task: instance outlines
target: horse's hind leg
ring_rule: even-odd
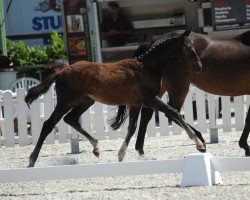
[[[87,138],[90,142],[94,148],[93,152],[96,157],[99,157],[100,153],[99,147],[98,144],[98,140],[94,137],[87,133],[81,126],[79,122],[79,119],[82,114],[92,105],[94,104],[94,101],[91,99],[87,97],[84,97],[83,101],[80,102],[78,106],[75,107],[64,117],[64,121],[71,126],[76,130]]]
[[[249,107],[247,115],[245,122],[245,126],[239,141],[239,146],[245,150],[245,154],[246,156],[250,156],[250,148],[247,142],[248,136],[249,136],[250,126],[250,107]]]
[[[196,148],[201,151],[203,150],[203,151],[205,150],[205,146],[204,145],[196,135],[194,132],[184,120],[180,113],[175,109],[166,104],[157,96],[153,99],[151,99],[151,101],[146,102],[145,106],[152,108],[153,108],[162,112],[166,114],[165,115],[171,119],[175,122],[179,124],[185,129],[190,139],[194,140],[196,144]]]
[[[140,111],[141,108],[132,107],[129,112],[129,119],[128,132],[126,137],[119,151],[118,155],[118,159],[120,162],[124,159],[127,149],[128,146],[131,138],[133,136],[136,129],[137,125],[138,118]]]
[[[35,147],[33,151],[30,156],[29,161],[29,166],[27,167],[34,167],[36,161],[42,146],[44,141],[48,135],[53,129],[63,116],[63,115],[69,111],[69,109],[68,107],[63,105],[57,104],[55,109],[49,119],[44,122],[39,138]]]

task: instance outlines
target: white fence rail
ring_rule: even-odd
[[[223,183],[219,172],[224,171],[250,171],[250,158],[241,158],[229,157],[213,158],[211,153],[206,153],[202,154],[198,153],[189,155],[185,159],[159,160],[153,160],[128,162],[102,163],[96,164],[74,165],[29,168],[9,169],[0,169],[0,183],[4,183],[36,181],[58,180],[71,179],[102,177],[124,176],[169,173],[182,173],[182,177],[180,183],[180,187],[195,186],[210,186]]]
[[[23,89],[18,90],[15,98],[10,92],[4,92],[2,97],[0,97],[0,146],[12,147],[18,144],[24,146],[36,143],[40,133],[43,122],[49,117],[56,103],[56,95],[55,97],[52,87],[47,93],[32,104],[29,110],[24,101],[25,93]],[[222,117],[218,119],[218,96],[207,94],[196,88],[191,88],[189,93],[185,101],[182,111],[186,121],[202,132],[207,132],[209,128],[222,128],[224,132],[235,130],[240,131],[243,129],[245,116],[250,102],[249,96],[241,96],[232,98],[228,97],[222,97]],[[89,132],[96,135],[99,140],[107,139],[115,139],[119,137],[125,137],[127,129],[128,120],[122,128],[117,131],[111,130],[107,124],[107,120],[116,113],[115,107],[105,106],[99,103],[95,103],[89,110],[82,115],[82,126]],[[159,121],[151,120],[147,130],[147,134],[149,137],[153,137],[157,134],[161,136],[166,136],[171,132],[174,134],[181,134],[184,130],[175,124],[169,124],[163,113],[159,113]],[[50,134],[46,139],[46,143],[54,143],[57,139],[61,144],[69,141],[70,137],[76,137],[76,131],[72,129],[61,120],[54,130],[54,134]],[[13,120],[16,116],[18,119],[18,135],[14,131],[14,124]],[[193,111],[197,109],[197,113]],[[27,122],[31,124],[27,126]],[[81,136],[78,137],[85,139]]]

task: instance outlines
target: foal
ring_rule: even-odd
[[[163,86],[169,82],[167,81],[176,81],[176,84],[171,85],[171,90],[176,93],[180,92],[180,87],[190,76],[190,74],[196,74],[195,69],[196,63],[199,58],[195,51],[194,46],[191,40],[187,36],[184,43],[183,48],[179,48],[176,52],[171,62],[167,64],[172,66],[171,69],[167,68],[164,72],[163,76],[161,89],[159,93],[159,97],[162,97],[166,90]],[[118,156],[118,160],[121,161],[124,159],[129,143],[136,130],[138,117],[141,110],[141,121],[140,126],[139,133],[144,133],[143,137],[146,133],[146,126],[142,126],[144,123],[145,117],[147,121],[147,113],[144,112],[146,109],[153,113],[153,110],[149,108],[135,107],[130,106],[129,113],[129,121],[128,132],[126,137],[119,151]],[[126,112],[126,106],[119,106],[118,112],[116,116],[112,121],[111,127],[115,130],[119,128],[123,121],[124,112]],[[144,52],[146,52],[153,46],[157,44],[160,40],[159,40],[141,44],[135,52],[133,57],[137,58]],[[200,132],[195,133],[199,139],[203,142],[204,148],[205,146],[205,142]],[[137,149],[141,157],[144,155],[143,148]],[[157,62],[154,63],[154,59],[146,63],[147,65],[158,64]],[[165,56],[159,65],[161,65],[168,61]],[[170,116],[169,119],[175,122],[181,126],[181,124]],[[203,149],[197,148],[200,152],[205,152],[206,150],[205,148]],[[172,75],[167,77],[169,79],[165,79],[166,75],[170,73]],[[182,56],[187,56],[188,59],[184,60]],[[193,127],[189,127],[195,131],[197,131]],[[138,134],[137,142],[140,138]],[[171,102],[174,106],[175,101]],[[152,115],[152,113],[149,117],[149,121]],[[144,142],[144,138],[140,141]],[[166,36],[163,40],[168,38]],[[158,65],[154,67],[159,67]],[[145,127],[145,129],[140,129]],[[175,71],[175,73],[171,72]]]
[[[193,139],[199,149],[204,149],[203,143],[198,139],[194,133],[185,122],[180,114],[162,101],[158,96],[161,85],[161,77],[166,68],[173,58],[173,56],[179,48],[183,48],[186,39],[190,32],[187,31],[180,35],[172,37],[166,40],[162,40],[136,59],[129,59],[120,61],[113,64],[108,64],[89,62],[78,62],[65,69],[57,74],[53,74],[40,84],[30,89],[25,99],[26,103],[29,105],[41,95],[47,92],[52,83],[56,81],[57,104],[49,119],[44,122],[38,141],[33,151],[30,156],[29,163],[29,168],[34,166],[44,141],[47,136],[62,117],[66,114],[64,121],[88,138],[94,148],[93,152],[98,158],[99,152],[98,141],[84,130],[80,125],[78,121],[79,117],[96,101],[110,105],[129,105],[135,107],[143,106],[158,110],[169,116],[179,123],[186,131],[191,139]],[[196,71],[201,71],[201,64],[198,59],[195,64]],[[160,62],[167,56],[169,61],[163,62],[160,66]],[[185,55],[182,55],[184,62],[189,57]],[[154,57],[154,63],[152,61]]]
[[[169,105],[180,111],[183,104],[191,83],[197,87],[209,93],[228,96],[250,95],[250,31],[248,31],[239,35],[232,37],[210,36],[191,32],[189,37],[193,42],[193,46],[203,64],[202,71],[199,73],[194,73],[186,67],[184,67],[182,62],[176,62],[174,67],[168,67],[162,78],[162,87],[159,94],[160,98],[167,90],[169,97]],[[143,148],[147,125],[151,118],[153,113],[152,109],[143,107],[141,110],[141,120],[135,147],[141,157],[145,154]],[[247,142],[250,129],[250,110],[248,110],[245,126],[239,141],[239,146],[245,150],[245,155],[250,157],[250,148]],[[157,40],[150,43],[146,43],[139,47],[136,52],[136,55],[148,50]],[[159,40],[175,36],[181,34],[184,30],[179,30],[170,32],[162,36]],[[124,158],[126,151],[124,147],[125,140],[119,152],[118,157],[120,161]],[[133,124],[134,130],[136,127],[137,118],[132,118],[129,124]],[[191,127],[199,138],[204,142],[201,133]],[[133,130],[128,129],[128,135],[133,135]],[[133,125],[129,125],[130,128]]]

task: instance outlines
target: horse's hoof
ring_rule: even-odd
[[[203,153],[207,152],[206,151],[206,145],[204,142],[203,145],[198,145],[196,146],[197,150]]]
[[[250,157],[250,151],[245,151],[245,155],[246,157]]]
[[[148,160],[147,157],[143,156],[145,155],[143,154],[138,156],[138,160]]]
[[[138,160],[156,160],[156,158],[150,158],[146,157],[143,153],[143,155],[139,155]]]
[[[93,153],[98,159],[100,155],[100,150],[99,149],[95,149],[94,148]]]
[[[245,151],[245,156],[248,157],[250,156],[250,149],[249,145],[239,141],[239,147],[244,149]]]

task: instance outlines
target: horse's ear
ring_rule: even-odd
[[[186,29],[185,31],[181,36],[181,38],[188,37],[191,32],[191,29]]]

